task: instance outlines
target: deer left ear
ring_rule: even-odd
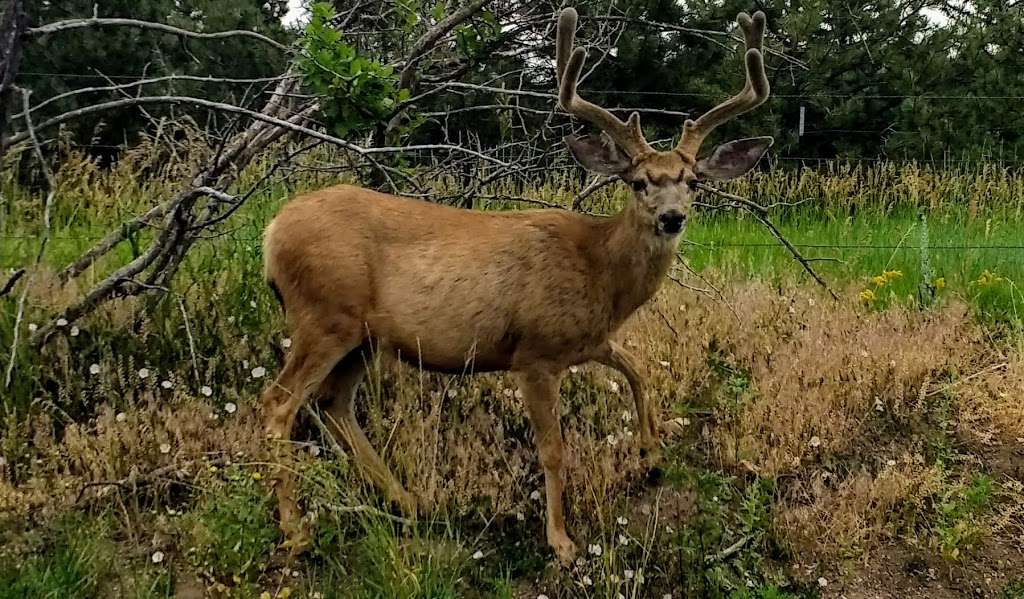
[[[774,141],[772,137],[757,137],[732,141],[716,147],[710,156],[698,160],[694,171],[697,176],[703,179],[728,180],[741,176],[750,171],[772,145]]]

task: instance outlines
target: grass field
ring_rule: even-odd
[[[299,425],[294,462],[317,541],[310,556],[292,564],[282,560],[268,478],[270,452],[260,433],[258,395],[278,368],[274,347],[287,350],[280,311],[261,279],[261,229],[291,193],[332,183],[329,174],[301,174],[255,195],[218,236],[195,248],[167,300],[119,300],[81,323],[71,323],[41,356],[18,352],[13,381],[0,403],[0,598],[15,597],[536,597],[1015,597],[1024,596],[1024,366],[1019,313],[1024,307],[1024,175],[996,168],[958,171],[880,164],[867,169],[835,164],[818,171],[769,170],[727,188],[773,208],[772,217],[821,272],[842,299],[832,302],[755,221],[707,209],[691,221],[680,251],[694,274],[680,267],[677,278],[705,294],[667,282],[660,294],[629,323],[622,337],[643,362],[660,415],[671,424],[661,478],[652,479],[640,463],[626,381],[595,365],[572,371],[563,384],[563,421],[570,450],[567,498],[569,529],[583,553],[572,569],[558,569],[543,541],[542,481],[528,425],[508,376],[445,377],[376,362],[361,393],[359,418],[398,476],[430,508],[414,523],[396,521],[385,501],[308,421]],[[46,266],[31,273],[25,325],[35,324],[145,245],[143,234],[66,289],[53,274],[116,224],[164,197],[187,164],[155,169],[140,152],[108,173],[74,158],[62,169]],[[40,197],[15,181],[17,170],[9,167],[0,183],[0,269],[29,264],[38,246]],[[576,184],[557,177],[536,186],[487,190],[567,205]],[[13,296],[0,299],[0,353],[6,367],[16,307]],[[623,190],[612,186],[587,201],[586,209],[607,214],[624,200]],[[259,177],[263,164],[242,176],[241,189]],[[509,209],[517,203],[491,201],[479,209]]]

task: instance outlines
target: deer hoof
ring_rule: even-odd
[[[568,567],[572,565],[578,552],[576,546],[564,532],[548,534],[548,543],[551,546],[560,565],[564,567]]]

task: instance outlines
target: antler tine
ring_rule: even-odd
[[[744,88],[738,94],[711,109],[695,121],[689,119],[684,123],[682,136],[675,151],[695,158],[703,141],[711,131],[723,123],[760,105],[769,97],[770,87],[765,71],[762,50],[766,18],[764,12],[758,11],[751,17],[745,13],[740,13],[737,17],[737,22],[743,31],[746,49],[745,57],[746,81]]]
[[[622,121],[607,110],[585,100],[576,93],[578,83],[586,58],[586,50],[582,48],[574,48],[575,33],[578,17],[577,12],[572,7],[563,9],[558,20],[556,39],[556,69],[559,87],[559,103],[566,111],[595,125],[610,136],[613,141],[632,158],[654,151],[645,140],[640,126],[639,113],[633,112],[626,123]]]

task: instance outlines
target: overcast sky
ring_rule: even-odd
[[[305,16],[306,11],[301,8],[302,0],[289,0],[289,11],[283,20],[287,24],[293,24]]]

